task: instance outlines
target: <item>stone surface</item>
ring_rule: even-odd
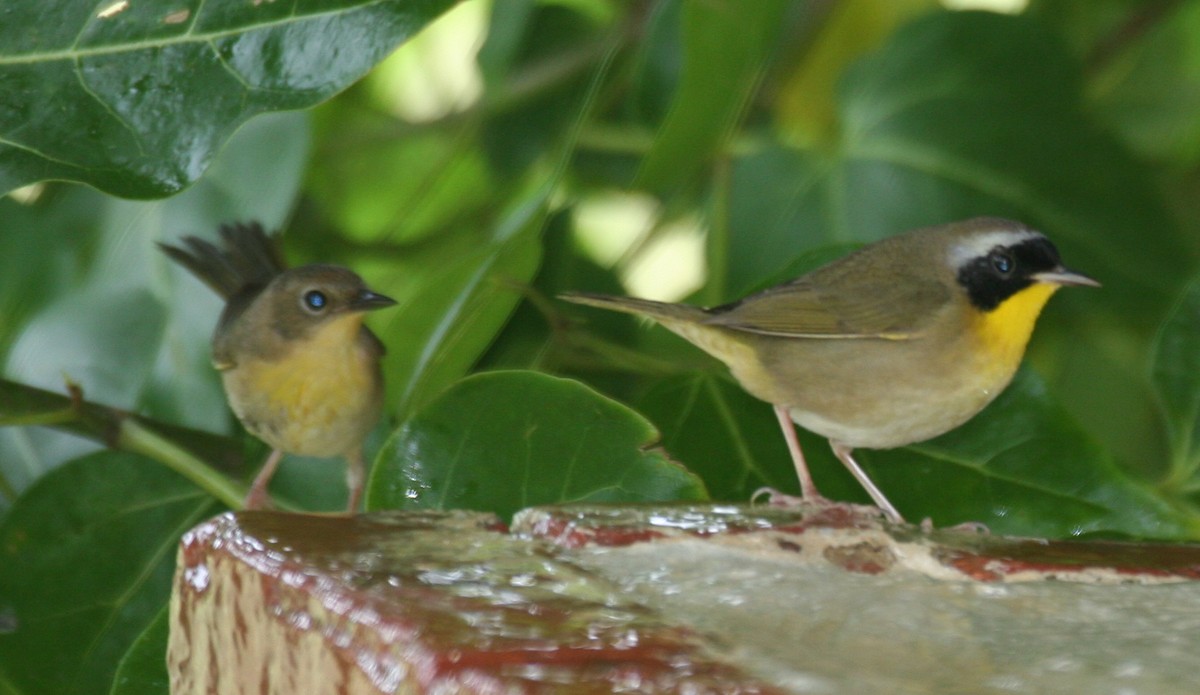
[[[196,528],[182,539],[172,604],[169,661],[173,693],[651,693],[1032,692],[1157,693],[1200,692],[1194,657],[1200,613],[1200,547],[1119,543],[1053,543],[886,526],[872,513],[841,507],[801,510],[710,505],[641,508],[573,507],[525,510],[508,530],[493,516],[471,514],[376,514],[350,518],[251,512],[223,515]]]
[[[1110,693],[1151,695],[1200,692],[1194,656],[1200,623],[1200,547],[1187,545],[1035,540],[889,526],[873,515],[842,506],[808,511],[706,505],[647,508],[580,507],[525,510],[514,521],[513,532],[575,549],[579,563],[625,587],[665,617],[708,635],[727,657],[768,681],[795,693]]]
[[[714,505],[679,505],[648,507],[583,506],[527,509],[515,516],[512,530],[519,535],[540,538],[569,549],[593,546],[617,547],[641,542],[704,538],[715,544],[769,552],[777,550],[793,554],[798,562],[819,565],[823,561],[854,573],[914,572],[938,579],[1012,582],[1057,580],[1088,583],[1155,584],[1200,580],[1200,545],[1090,541],[1054,541],[996,536],[964,530],[929,530],[885,523],[874,508],[838,505],[808,509]]]

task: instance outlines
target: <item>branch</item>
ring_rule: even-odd
[[[1095,44],[1084,60],[1085,66],[1092,72],[1097,72],[1104,68],[1133,42],[1142,37],[1174,11],[1179,4],[1179,0],[1160,0],[1138,6],[1131,14],[1110,33]]]
[[[242,447],[228,438],[155,421],[118,409],[85,401],[78,385],[68,383],[66,396],[0,378],[0,426],[48,426],[99,442],[113,449],[137,453],[162,463],[185,477],[229,507],[240,508],[247,488],[228,476],[244,468]]]

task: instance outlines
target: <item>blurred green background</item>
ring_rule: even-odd
[[[282,231],[289,260],[348,264],[400,305],[368,321],[387,345],[388,412],[367,448],[378,453],[368,501],[372,507],[459,506],[507,512],[520,504],[594,499],[743,499],[764,484],[795,492],[795,477],[769,407],[741,393],[720,365],[658,328],[556,301],[557,292],[580,289],[717,305],[892,233],[984,214],[1017,218],[1047,233],[1071,266],[1103,281],[1104,289],[1062,291],[1041,317],[1023,372],[994,405],[957,432],[898,451],[862,453],[866,468],[908,518],[984,522],[998,532],[1060,537],[1093,534],[1179,540],[1200,538],[1200,292],[1193,287],[1200,250],[1200,3],[1126,0],[743,2],[732,0],[485,0],[371,3],[330,0],[205,11],[128,6],[104,18],[62,0],[63,28],[32,35],[23,30],[48,3],[15,0],[0,35],[0,309],[0,529],[0,657],[15,663],[35,641],[12,636],[34,622],[30,610],[88,597],[32,589],[37,577],[122,547],[137,557],[105,573],[118,599],[97,607],[74,652],[0,671],[0,692],[34,692],[45,677],[67,692],[115,669],[118,658],[161,608],[178,533],[223,507],[207,490],[164,470],[147,447],[100,454],[102,428],[78,427],[77,412],[30,387],[62,394],[69,379],[88,402],[144,415],[165,438],[198,452],[224,451],[220,475],[243,481],[267,453],[232,420],[208,357],[219,300],[154,249],[185,234],[212,235],[220,222],[255,219]],[[298,508],[336,510],[345,500],[340,465],[288,458],[274,491]],[[487,441],[467,464],[468,494],[439,489],[448,444],[429,445],[448,430]],[[834,499],[867,500],[818,437],[803,437],[820,488]],[[515,459],[543,480],[583,470],[570,486],[509,490]],[[153,542],[128,549],[111,524],[134,513]],[[568,411],[616,444],[581,451]],[[634,467],[637,486],[615,484],[614,459]],[[131,667],[131,683],[161,676]]]

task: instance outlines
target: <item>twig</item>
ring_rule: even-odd
[[[165,465],[185,477],[229,507],[240,508],[246,492],[245,486],[235,482],[221,470],[231,471],[241,467],[242,453],[238,445],[226,438],[149,420],[122,410],[86,401],[80,388],[68,381],[66,396],[6,380],[0,380],[0,426],[48,426],[98,441],[111,448],[144,455]],[[0,493],[15,495],[15,491],[0,488]],[[215,466],[204,461],[215,461]]]
[[[1113,31],[1096,43],[1086,57],[1084,63],[1090,72],[1096,72],[1106,67],[1126,46],[1147,33],[1158,23],[1174,11],[1179,4],[1179,0],[1161,0],[1139,6]]]

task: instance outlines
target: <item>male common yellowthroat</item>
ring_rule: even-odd
[[[345,456],[347,462],[348,512],[356,511],[361,495],[364,475],[362,442],[379,418],[384,397],[380,361],[386,350],[380,340],[363,324],[364,312],[396,304],[393,300],[368,289],[361,277],[341,266],[316,264],[288,270],[274,238],[268,237],[258,223],[220,226],[222,248],[196,237],[183,238],[184,248],[160,244],[162,251],[196,275],[227,301],[211,341],[214,366],[220,371],[230,406],[247,430],[274,448],[252,485],[245,502],[247,510],[266,506],[267,486],[284,453],[318,457]]]
[[[729,304],[709,309],[637,299],[585,294],[566,295],[568,301],[649,317],[722,361],[746,391],[773,405],[795,464],[804,500],[821,501],[803,458],[792,422],[829,439],[834,452],[891,521],[904,519],[850,455],[855,448],[888,449],[926,440],[957,427],[983,409],[1009,384],[1022,358],[1038,314],[1053,293],[1063,285],[1100,286],[1095,280],[1065,268],[1054,245],[1043,235],[1018,222],[993,218],[978,218],[936,227],[924,228],[876,242],[801,277]]]

